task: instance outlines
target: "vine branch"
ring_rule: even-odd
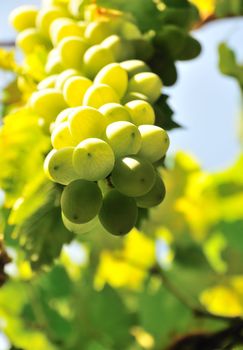
[[[240,317],[235,317],[225,316],[213,314],[204,309],[200,304],[200,306],[196,306],[182,294],[168,278],[166,274],[163,269],[162,269],[158,266],[156,266],[150,270],[150,275],[155,275],[160,277],[166,289],[172,293],[175,297],[178,300],[184,305],[191,310],[191,312],[196,316],[194,317],[202,318],[206,318],[220,321],[227,322],[231,324],[237,324],[241,322],[243,326],[243,319]]]
[[[12,48],[10,47],[15,47],[15,40],[12,40],[8,41],[0,41],[0,47],[7,47]]]

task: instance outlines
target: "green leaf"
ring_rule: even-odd
[[[33,268],[37,269],[44,265],[47,265],[52,263],[54,259],[58,257],[62,248],[63,244],[71,241],[74,235],[66,229],[63,224],[61,218],[61,209],[59,205],[60,197],[60,191],[53,184],[51,188],[47,188],[43,194],[45,200],[37,210],[32,214],[22,223],[16,227],[14,234],[19,240],[27,256],[31,261]]]
[[[177,78],[177,72],[174,60],[170,57],[170,56],[166,51],[160,50],[157,49],[154,54],[151,60],[149,61],[149,65],[154,73],[158,74],[161,78],[164,85],[166,86],[170,86],[174,84],[176,82]]]
[[[235,78],[242,87],[243,85],[243,65],[237,63],[236,57],[234,51],[228,47],[226,43],[221,43],[218,48],[219,52],[219,65],[220,71],[224,74]]]
[[[139,27],[143,32],[154,29],[155,30],[159,30],[163,25],[168,24],[174,24],[182,27],[187,29],[191,28],[193,23],[195,23],[199,18],[198,12],[195,6],[193,6],[190,2],[186,0],[181,1],[163,1],[160,7],[156,5],[155,1],[149,0],[135,0],[131,1],[117,0],[98,0],[97,3],[101,6],[113,8],[118,9],[122,11],[128,12],[132,14],[136,20]]]
[[[101,332],[109,336],[110,334],[110,340],[115,348],[124,349],[131,340],[131,337],[129,333],[129,330],[131,323],[129,316],[126,310],[125,306],[122,301],[119,297],[116,291],[107,285],[101,292],[89,291],[90,318],[92,319],[93,327],[97,328]]]
[[[187,330],[189,323],[191,320],[191,315],[190,310],[183,305],[172,295],[162,286],[155,292],[147,290],[140,294],[139,301],[139,323],[144,329],[155,337],[156,344],[165,345],[170,337],[174,334],[182,333]]]
[[[200,271],[204,270],[208,271],[208,273],[212,272],[211,267],[210,267],[206,258],[201,248],[203,248],[191,241],[187,244],[182,244],[182,242],[179,244],[174,243],[173,248],[175,252],[175,263],[182,265],[184,268],[191,269],[196,269]]]
[[[230,0],[232,1],[224,0],[219,0],[221,1],[217,1],[216,4],[215,12],[218,17],[223,17],[229,15],[241,15],[243,12],[243,1],[241,0]]]
[[[0,187],[4,190],[6,197],[5,205],[9,207],[13,206],[17,199],[22,196],[25,185],[38,178],[44,173],[43,168],[44,154],[49,151],[50,144],[50,140],[48,136],[44,134],[38,122],[38,117],[33,112],[26,108],[22,108],[4,118],[4,123],[0,128],[0,166],[1,170],[0,175]]]
[[[164,94],[163,93],[154,105],[155,112],[156,118],[155,124],[165,129],[165,130],[169,130],[180,127],[180,125],[172,119],[173,115],[173,111],[172,110],[167,102],[168,98],[168,96]]]
[[[55,265],[48,273],[48,274],[43,273],[38,281],[38,286],[44,291],[48,298],[63,298],[67,297],[71,294],[72,290],[72,283],[63,265]]]

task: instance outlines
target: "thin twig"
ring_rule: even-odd
[[[158,266],[155,267],[155,268],[151,270],[151,274],[155,275],[160,276],[166,289],[172,293],[181,303],[191,310],[195,317],[202,318],[206,318],[227,322],[234,324],[243,323],[243,319],[241,317],[237,317],[225,316],[213,314],[209,312],[200,305],[201,306],[196,306],[184,296],[168,278],[163,269],[162,269]]]
[[[15,47],[15,41],[13,40],[9,41],[0,41],[0,47]]]

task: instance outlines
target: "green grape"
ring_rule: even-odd
[[[105,136],[106,142],[108,142],[112,149],[116,157],[123,157],[128,155],[132,155],[138,153],[142,142],[140,133],[137,127],[133,124],[129,122],[125,121],[119,121],[109,124],[106,129]]]
[[[51,75],[45,78],[38,83],[37,88],[39,90],[47,89],[50,88],[54,88],[57,80],[58,75],[56,74],[52,74],[54,75]]]
[[[81,20],[81,21],[76,22],[77,24],[81,29],[83,33],[83,37],[84,35],[84,33],[87,26],[87,23],[86,22]]]
[[[35,6],[29,5],[23,5],[14,9],[11,13],[9,17],[9,21],[16,31],[20,32],[26,29],[35,27],[36,18],[38,11],[38,10]]]
[[[140,60],[137,60],[133,59],[135,60],[130,60],[124,61],[120,63],[121,67],[127,71],[129,79],[131,79],[135,74],[147,72],[151,72],[151,70],[148,65],[144,62]]]
[[[30,106],[36,114],[41,116],[46,122],[47,123],[54,121],[57,116],[61,111],[67,107],[66,103],[61,92],[55,89],[44,89],[46,90],[41,90],[33,93],[30,99]]]
[[[66,6],[65,1],[59,0],[42,0],[41,2],[41,6],[42,8],[47,7],[48,9],[51,5],[52,8],[53,6],[62,7],[64,9],[66,9]]]
[[[73,223],[72,221],[68,220],[62,212],[62,218],[64,226],[71,232],[72,232],[76,234],[83,234],[91,232],[91,231],[97,227],[99,223],[98,216],[95,216],[94,218],[87,222],[82,224],[83,223],[79,224]]]
[[[137,220],[138,212],[135,200],[126,196],[122,194],[116,190],[112,190],[106,194],[103,200],[103,203],[99,213],[99,218],[101,223],[106,230],[110,233],[118,236],[127,234],[135,225]]]
[[[84,96],[89,87],[92,86],[92,81],[87,78],[78,76],[76,76],[68,78],[64,85],[63,91],[64,97],[68,105],[71,107],[81,106],[83,101]]]
[[[156,177],[155,182],[153,186],[149,192],[142,196],[138,197],[135,198],[137,206],[143,208],[150,208],[159,205],[164,199],[166,192],[165,186],[164,183],[159,174],[156,174]]]
[[[123,39],[117,35],[112,35],[103,40],[101,44],[101,46],[108,49],[112,52],[115,59],[115,61],[119,62],[131,59],[131,58],[135,57],[135,51],[133,46],[131,42],[127,40]]]
[[[61,59],[59,53],[57,49],[53,49],[49,52],[47,60],[45,67],[45,70],[48,75],[58,74],[59,73],[63,71],[63,67]]]
[[[79,37],[75,36],[71,36],[63,39],[59,42],[58,47],[57,45],[60,54],[63,65],[67,68],[82,69],[83,58],[84,54],[87,49],[87,45],[83,39]]]
[[[91,107],[82,106],[84,107],[76,107],[70,115],[69,118],[70,129],[72,136],[76,142],[80,142],[88,138],[99,138],[104,132],[107,125],[107,119],[97,110]]]
[[[120,101],[118,96],[116,92],[109,85],[103,84],[95,84],[90,87],[89,87],[84,96],[83,101],[83,105],[93,107],[98,109],[99,108],[103,105],[110,102],[119,103]]]
[[[62,122],[55,126],[52,132],[51,139],[51,141],[53,148],[58,149],[59,149],[72,146],[76,146],[76,144],[73,139],[71,135],[68,122]]]
[[[122,98],[126,91],[128,86],[128,76],[126,71],[117,63],[111,63],[101,69],[95,78],[94,83],[103,84],[104,84],[108,85],[114,89],[120,98]]]
[[[91,21],[87,26],[84,35],[85,39],[87,40],[90,45],[96,45],[101,43],[104,39],[113,34],[113,31],[108,21]]]
[[[140,100],[144,101],[149,102],[149,101],[148,97],[140,93],[136,92],[128,92],[122,99],[122,103],[124,104],[128,104],[126,103],[136,100]]]
[[[71,77],[76,76],[80,76],[80,72],[78,70],[72,69],[71,68],[63,71],[58,75],[56,83],[55,88],[59,90],[63,90],[65,82]]]
[[[52,43],[56,46],[63,38],[72,36],[79,37],[83,37],[84,32],[83,28],[76,23],[76,22],[69,18],[57,18],[57,19],[53,21],[50,27],[50,34]]]
[[[80,178],[91,181],[97,181],[103,179],[108,176],[111,172],[113,168],[114,164],[114,154],[109,144],[102,140],[97,138],[88,138],[77,145],[74,151],[73,156],[73,165],[76,171],[80,176]]]
[[[125,195],[131,197],[136,197],[141,196],[145,194],[150,191],[155,181],[156,174],[154,169],[151,163],[145,159],[141,157],[133,156],[134,157],[126,157],[117,159],[113,170],[111,176],[112,183],[116,189]]]
[[[67,12],[64,8],[57,6],[49,6],[43,8],[38,12],[36,20],[36,25],[39,30],[46,36],[49,37],[49,33],[50,27],[53,21],[58,18],[67,16]]]
[[[39,32],[36,28],[30,28],[22,31],[17,35],[16,44],[24,53],[25,54],[29,54],[35,50],[36,46],[43,46],[48,47],[48,43],[46,40]]]
[[[131,116],[131,120],[134,124],[138,126],[144,124],[154,124],[155,120],[155,114],[153,108],[148,102],[140,100],[135,100],[127,103],[125,106],[127,109]]]
[[[115,60],[111,50],[103,47],[100,45],[95,45],[91,47],[85,52],[83,59],[84,63],[84,69],[89,78],[93,79],[96,75],[102,68],[110,63],[113,63]]]
[[[143,38],[142,37],[142,35],[139,29],[134,23],[127,21],[122,21],[121,28],[120,26],[119,34],[124,38],[128,40],[137,39]]]
[[[96,183],[80,179],[79,179],[72,182],[64,188],[61,197],[61,205],[62,211],[65,217],[72,222],[78,224],[88,223],[88,222],[96,217],[101,207],[102,203],[102,195],[101,191]]]
[[[158,75],[151,72],[145,72],[143,73],[139,73],[134,75],[129,82],[128,87],[130,92],[131,91],[135,91],[143,94],[147,96],[148,97],[150,102],[153,103],[158,99],[161,94],[162,84],[162,82]]]
[[[53,150],[49,153],[45,159],[44,164],[44,170],[46,174],[52,181],[65,185],[69,184],[70,182],[79,178],[79,176],[74,169],[72,162],[72,158],[74,149],[73,147],[64,148],[57,150]]]
[[[127,109],[123,106],[117,103],[109,103],[102,105],[99,109],[99,111],[107,118],[107,122],[108,124],[119,121],[131,121],[131,117]]]
[[[55,125],[57,125],[63,122],[67,122],[69,119],[69,115],[76,109],[74,108],[67,108],[63,110],[57,115],[55,122]]]
[[[168,149],[169,145],[169,139],[168,135],[165,130],[157,126],[153,125],[142,125],[138,127],[142,137],[142,144],[141,148],[139,152],[139,156],[146,158],[148,160],[153,163],[164,157]]]

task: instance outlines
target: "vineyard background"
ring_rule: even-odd
[[[242,349],[233,345],[243,342],[241,333],[243,309],[243,267],[242,263],[243,199],[242,191],[243,185],[241,143],[239,136],[241,112],[241,92],[236,80],[241,81],[240,68],[235,80],[219,73],[218,62],[218,44],[226,41],[235,51],[239,60],[243,61],[243,47],[241,41],[243,30],[242,18],[213,21],[193,33],[202,45],[203,51],[199,57],[192,61],[178,63],[179,79],[176,85],[164,90],[170,97],[170,106],[176,111],[175,118],[184,128],[170,131],[171,146],[167,162],[168,170],[162,170],[167,188],[167,199],[159,208],[151,211],[148,218],[121,243],[112,238],[103,241],[96,235],[89,239],[78,237],[61,251],[60,259],[56,259],[58,254],[53,246],[46,256],[40,242],[36,242],[38,250],[37,261],[32,264],[28,259],[33,254],[12,240],[12,228],[6,224],[7,213],[1,210],[1,228],[4,232],[8,251],[14,262],[5,266],[10,279],[0,291],[0,325],[4,330],[0,344],[0,350],[44,350],[68,349],[100,350],[127,349],[131,350],[162,349],[170,345],[170,349],[178,349],[171,344],[182,336],[188,337],[192,349],[197,349],[192,334],[202,343],[208,335],[212,336],[211,342],[225,342],[220,349]],[[1,42],[12,40],[15,33],[7,27],[7,15],[20,1],[11,1],[0,5]],[[19,235],[31,243],[36,230],[26,233],[20,224]],[[10,221],[15,224],[21,221],[21,209],[10,214]],[[228,73],[235,64],[228,61],[221,51],[221,59]],[[90,315],[90,324],[86,325],[86,315],[80,316],[83,309]],[[78,334],[77,321],[83,325],[85,333]],[[3,83],[9,79],[9,73],[1,73]],[[58,244],[66,243],[69,239],[63,236]],[[73,307],[80,304],[80,312],[73,312]],[[230,335],[219,333],[225,328]],[[108,312],[110,303],[115,313]],[[44,247],[51,239],[45,238]],[[49,269],[42,269],[47,262]],[[27,212],[31,209],[26,203]],[[132,324],[132,331],[127,334]],[[38,200],[44,198],[39,194]],[[108,318],[103,320],[107,312]]]

